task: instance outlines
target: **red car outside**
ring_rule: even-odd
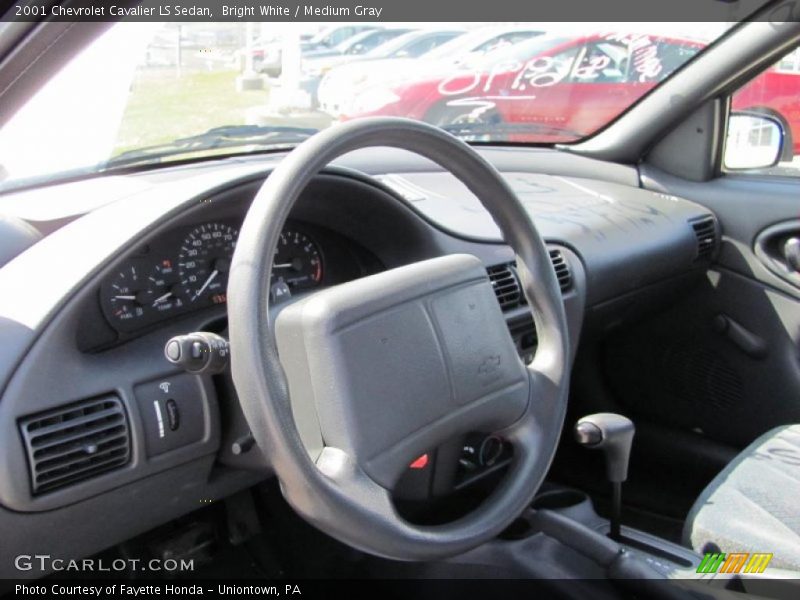
[[[360,91],[343,118],[382,115],[400,116],[424,120],[479,140],[482,128],[496,140],[498,132],[510,141],[531,142],[569,142],[590,135],[614,119],[702,48],[703,42],[655,35],[639,34],[598,33],[577,38],[542,36],[493,53],[476,64],[461,64],[446,73],[427,73],[413,80]],[[767,112],[782,120],[787,140],[787,157],[800,150],[800,102],[796,95],[799,72],[784,72],[773,67],[735,95],[733,109]]]

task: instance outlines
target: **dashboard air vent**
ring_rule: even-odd
[[[697,239],[697,253],[696,260],[701,260],[710,258],[715,248],[717,241],[716,225],[714,217],[710,215],[690,222]]]
[[[121,400],[114,395],[81,402],[21,420],[20,427],[28,457],[33,493],[41,494],[91,478],[103,472],[118,468],[128,463],[130,456],[130,441],[128,421]]]
[[[523,298],[518,280],[511,264],[495,265],[487,269],[491,284],[493,288],[499,304],[502,310],[506,310],[518,306]]]
[[[521,291],[521,287],[516,272],[516,262],[492,266],[488,268],[487,272],[501,308],[503,311],[525,304],[526,300]],[[548,250],[559,285],[562,291],[569,289],[572,283],[571,271],[563,253],[560,249],[553,248]]]
[[[549,252],[558,282],[562,292],[568,289],[572,283],[571,273],[569,265],[560,249],[550,249]]]

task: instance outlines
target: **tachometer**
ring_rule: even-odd
[[[285,230],[281,235],[276,251],[273,267],[273,282],[282,279],[291,288],[308,288],[317,286],[321,283],[323,274],[323,266],[321,254],[316,244],[306,234],[292,230]]]
[[[231,260],[238,236],[238,230],[222,223],[209,223],[197,227],[189,233],[182,244],[178,260],[178,272],[180,284],[180,292],[186,302],[196,305],[225,303],[226,299],[226,291]]]

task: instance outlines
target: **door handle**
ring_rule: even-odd
[[[756,237],[754,244],[755,255],[770,272],[795,287],[800,289],[800,219],[794,219],[774,224],[761,231]]]
[[[794,236],[789,238],[784,242],[782,250],[784,258],[789,268],[796,272],[800,272],[800,237]]]

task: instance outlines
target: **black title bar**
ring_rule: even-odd
[[[75,21],[208,22],[216,21],[311,22],[512,22],[516,21],[563,22],[733,22],[748,19],[763,8],[769,7],[758,15],[759,21],[800,21],[800,0],[497,0],[377,0],[277,1],[233,0],[227,2],[215,0],[179,0],[175,2],[147,0],[13,0],[0,19],[4,21]]]

